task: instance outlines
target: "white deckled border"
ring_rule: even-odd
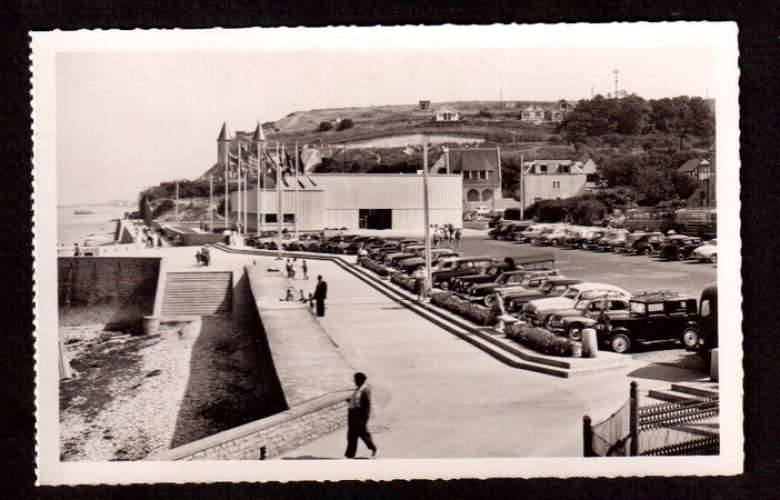
[[[182,30],[87,31],[33,33],[33,79],[35,316],[37,377],[37,471],[39,484],[79,484],[120,483],[374,479],[530,477],[606,477],[640,475],[720,475],[741,473],[743,465],[742,400],[741,269],[738,101],[737,23],[644,23],[460,26],[364,28],[306,28]],[[340,461],[336,460],[307,461],[305,468],[297,461],[161,462],[59,462],[56,229],[57,219],[55,54],[66,51],[134,51],[327,50],[417,50],[584,47],[634,48],[696,46],[713,50],[717,75],[710,93],[716,100],[718,180],[720,327],[721,455],[717,457],[569,458],[430,459]]]

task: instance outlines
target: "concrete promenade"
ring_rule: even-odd
[[[698,378],[697,373],[672,367],[631,362],[624,370],[571,379],[562,379],[509,367],[464,341],[401,306],[328,261],[308,260],[310,280],[295,280],[294,285],[313,292],[316,274],[322,274],[329,285],[326,316],[318,320],[351,365],[367,374],[374,391],[374,410],[370,425],[382,458],[449,458],[547,456],[579,456],[582,452],[581,422],[583,414],[589,414],[597,422],[616,410],[627,398],[630,380],[636,376],[642,391],[668,388],[671,382]],[[287,453],[283,459],[342,458],[346,442],[343,429]],[[254,260],[268,264],[275,262],[272,258],[230,255],[213,249],[211,270],[238,268]],[[143,251],[169,257],[171,267],[195,267],[194,248],[167,248]],[[361,445],[358,456],[367,456],[367,450]]]

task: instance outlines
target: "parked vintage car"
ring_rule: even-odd
[[[701,239],[684,235],[673,235],[667,237],[661,246],[660,253],[662,259],[669,260],[676,260],[683,261],[691,257],[694,250],[702,245]]]
[[[621,317],[604,318],[598,322],[596,330],[599,342],[608,343],[612,350],[618,353],[625,353],[630,351],[634,345],[641,342],[678,340],[686,349],[693,350],[698,347],[700,334],[696,299],[675,292],[664,291],[660,292],[651,292],[635,296],[629,302],[629,314]]]
[[[559,277],[558,270],[534,270],[532,271],[522,270],[502,272],[495,281],[487,283],[478,283],[472,284],[461,294],[469,300],[477,302],[484,302],[486,306],[491,307],[495,306],[497,297],[496,292],[506,293],[511,291],[528,290],[540,287],[547,279],[554,277]]]
[[[521,318],[536,326],[542,326],[547,322],[549,315],[561,310],[565,310],[573,308],[577,301],[584,298],[594,298],[608,293],[616,297],[628,298],[632,295],[627,291],[616,286],[602,283],[590,282],[586,282],[570,286],[561,296],[545,298],[533,300],[524,305],[521,314]]]
[[[699,355],[702,359],[706,368],[710,370],[712,349],[718,348],[718,295],[717,284],[713,284],[706,287],[702,292],[699,302],[699,341],[696,349]]]
[[[584,249],[588,249],[595,248],[596,243],[607,234],[607,231],[602,229],[594,229],[585,232],[580,241],[578,241],[578,247]]]
[[[628,250],[638,255],[654,254],[660,251],[660,248],[665,238],[664,234],[660,232],[652,232],[650,233],[640,233],[634,240]]]
[[[599,316],[606,315],[612,318],[628,314],[629,303],[627,299],[619,297],[600,296],[592,298],[585,298],[578,301],[572,309],[558,311],[550,315],[546,326],[550,331],[567,336],[573,340],[580,341],[583,328],[594,328],[598,322]]]
[[[692,257],[697,259],[701,262],[706,262],[717,263],[717,241],[714,239],[693,250]]]
[[[413,273],[418,267],[426,265],[424,255],[403,260],[399,264],[399,269],[403,272],[409,274]],[[431,249],[431,261],[432,269],[435,268],[440,260],[445,258],[460,257],[459,253],[451,249],[443,248],[437,248],[435,249]]]
[[[562,295],[572,286],[583,282],[582,280],[562,277],[559,276],[546,279],[538,288],[522,290],[511,290],[504,292],[498,292],[505,305],[507,312],[516,315],[520,314],[524,305],[532,300],[548,297],[557,297]]]
[[[611,238],[607,238],[603,250],[608,251],[618,251],[619,253],[621,247],[623,247],[629,234],[628,231],[617,231]]]
[[[533,242],[538,245],[545,246],[549,245],[554,246],[559,246],[567,236],[567,232],[566,228],[562,227],[556,227],[551,231],[545,234],[543,234]]]
[[[505,239],[506,235],[510,234],[513,228],[516,227],[515,223],[511,222],[504,221],[492,229],[488,231],[489,238],[498,240]]]
[[[468,258],[459,260],[455,265],[454,269],[448,270],[443,269],[432,272],[432,276],[433,286],[446,290],[449,288],[452,279],[471,274],[477,274],[481,272],[490,265],[495,263],[496,259],[480,257],[478,258]]]
[[[498,278],[501,273],[520,269],[527,270],[553,270],[555,266],[554,256],[550,254],[545,253],[543,254],[537,254],[521,256],[506,257],[502,262],[498,262],[485,268],[483,272],[471,275],[462,276],[454,280],[451,284],[451,289],[456,292],[464,294],[469,287],[474,284],[493,282]]]
[[[520,242],[529,242],[548,232],[551,232],[553,228],[548,224],[534,224],[530,226],[519,232],[514,233],[513,240]]]
[[[612,242],[620,241],[620,238],[624,237],[626,230],[622,229],[611,229],[605,232],[601,238],[590,240],[585,246],[586,249],[598,251],[610,251],[612,248]]]
[[[302,234],[295,240],[290,241],[287,245],[287,249],[293,251],[315,251],[319,250],[319,245],[321,242],[321,235],[314,233],[308,233],[306,234]]]
[[[274,231],[260,231],[262,232],[250,234],[245,238],[244,242],[247,246],[251,246],[260,249],[276,249],[278,238],[278,232]],[[282,233],[282,239],[290,239],[290,235],[286,233]]]

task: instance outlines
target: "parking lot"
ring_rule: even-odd
[[[459,250],[465,256],[489,256],[500,260],[507,256],[520,256],[546,252],[554,255],[557,267],[565,276],[615,285],[634,293],[644,291],[667,290],[671,289],[698,298],[703,288],[716,281],[717,265],[690,260],[681,262],[661,260],[657,257],[592,251],[545,246],[539,246],[511,241],[496,241],[470,230],[461,243]],[[687,352],[675,344],[659,343],[639,347],[631,355],[635,358],[655,363],[668,364],[694,369],[701,368],[701,360],[693,353]]]

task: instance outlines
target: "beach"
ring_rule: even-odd
[[[116,228],[115,219],[122,218],[126,212],[131,211],[131,208],[105,205],[106,206],[78,206],[58,207],[57,241],[59,245],[68,247],[76,243],[82,244],[84,239],[88,237],[105,238],[109,241],[113,241]],[[74,211],[88,211],[92,213],[75,214]]]

